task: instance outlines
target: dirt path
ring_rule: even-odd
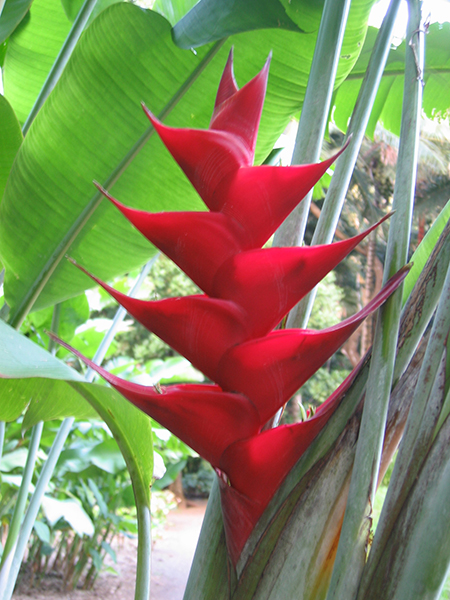
[[[199,501],[191,504],[184,508],[179,508],[170,512],[162,538],[154,542],[152,561],[152,573],[151,600],[182,600],[198,538],[206,506],[206,501]]]
[[[151,600],[182,600],[206,506],[206,501],[189,501],[186,507],[179,507],[169,512],[164,529],[160,531],[153,544],[152,561]],[[110,598],[114,600],[134,600],[134,591],[136,552],[136,541],[124,538],[116,545],[117,563],[114,567],[120,573],[120,577],[108,572],[102,572],[91,591],[77,590],[63,595],[60,590],[60,581],[47,577],[40,590],[27,589],[27,581],[22,581],[17,592],[13,595],[13,600],[105,600]]]

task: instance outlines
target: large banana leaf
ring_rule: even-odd
[[[206,127],[212,110],[215,91],[231,43],[235,48],[236,76],[240,86],[257,73],[271,49],[273,54],[267,97],[261,125],[257,154],[258,162],[264,158],[292,115],[301,109],[316,35],[277,30],[254,31],[231,37],[217,55],[211,58],[209,46],[195,51],[181,50],[172,43],[170,24],[160,16],[128,4],[116,4],[100,14],[81,38],[61,79],[31,127],[14,164],[0,210],[0,254],[6,267],[5,296],[12,309],[12,320],[19,320],[49,278],[34,307],[39,309],[76,294],[92,284],[85,276],[60,259],[67,252],[103,279],[109,279],[145,262],[153,250],[105,201],[93,212],[100,199],[91,184],[93,178],[108,184],[117,197],[128,204],[153,210],[199,209],[203,205],[157,138],[150,135],[147,144],[141,144],[131,159],[128,153],[148,130],[148,124],[138,104],[142,99],[157,114],[165,114],[173,108],[168,123],[183,126]],[[371,1],[357,1],[348,30],[353,33],[341,60],[340,77],[351,69],[363,38]],[[28,50],[24,51],[23,65],[7,66],[5,77],[11,90],[27,70]],[[58,0],[35,0],[45,6]],[[27,25],[17,35],[24,35]]]
[[[423,102],[423,110],[429,118],[447,114],[450,104],[450,23],[435,23],[429,26],[426,43]],[[392,50],[389,56],[367,129],[367,134],[372,138],[377,122],[381,122],[384,127],[398,136],[400,132],[401,100],[403,95],[405,54],[408,41],[404,41],[400,46]],[[353,110],[362,81],[364,77],[377,32],[375,28],[370,28],[361,54],[351,74],[338,90],[335,99],[334,121],[344,132],[347,127],[347,123]]]

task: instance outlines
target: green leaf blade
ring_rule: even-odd
[[[18,121],[10,104],[4,97],[0,95],[0,146],[2,149],[0,156],[0,202],[3,195],[8,177],[15,157],[23,140],[20,126]]]

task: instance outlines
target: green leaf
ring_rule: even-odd
[[[92,479],[88,479],[88,485],[90,489],[94,495],[98,505],[101,513],[103,517],[108,518],[108,508],[102,495],[98,487]]]
[[[70,416],[81,418],[92,418],[95,414],[78,393],[73,390],[65,380],[83,381],[81,375],[73,370],[0,320],[0,395],[2,399],[0,406],[0,420],[7,421],[12,421],[18,418],[29,404],[29,409],[24,421],[24,428],[32,426],[41,420],[48,420]]]
[[[61,303],[59,307],[60,313],[60,322],[57,334],[63,339],[69,342],[75,336],[75,330],[87,321],[89,317],[89,304],[86,295],[82,294]],[[42,345],[46,344],[45,330],[52,330],[52,324],[53,308],[49,307],[28,315],[26,320],[21,328],[21,332],[27,335],[28,338]],[[65,352],[59,356],[65,356]]]
[[[62,379],[79,381],[83,379],[78,373],[20,334],[1,320],[0,321],[0,377],[5,378],[14,378],[47,377],[55,379]]]
[[[84,3],[84,0],[61,0],[61,4],[68,19],[72,22],[75,20],[78,14]],[[118,2],[121,2],[125,0],[97,0],[97,1],[88,21],[88,24],[97,16],[104,10],[109,6]]]
[[[155,0],[152,9],[166,18],[173,27],[198,1],[198,0]]]
[[[438,599],[447,574],[450,561],[450,540],[447,534],[449,525],[448,496],[450,492],[450,421],[447,419],[436,439],[419,474],[406,500],[391,532],[388,543],[361,598],[368,600],[383,597],[404,600],[415,597],[420,598]]]
[[[126,466],[122,455],[115,440],[109,439],[97,445],[88,452],[86,458],[100,469],[111,474],[116,474],[124,470]]]
[[[450,200],[442,210],[437,218],[412,256],[410,261],[414,264],[404,281],[403,288],[403,296],[402,303],[405,304],[428,258],[435,246],[446,224],[450,218]]]
[[[0,43],[4,42],[13,32],[25,16],[33,0],[6,0],[0,18]]]
[[[60,414],[70,406],[70,400],[75,405],[74,412],[84,412],[85,418],[87,412],[83,398],[89,403],[107,424],[118,444],[126,463],[133,481],[137,502],[149,507],[150,497],[150,488],[153,472],[153,456],[151,426],[149,417],[136,408],[111,388],[83,382],[79,374],[20,334],[0,320],[0,392],[2,399],[0,406],[0,420],[14,420],[22,411],[24,406],[33,399],[24,420],[24,427],[29,427],[44,419],[55,418],[54,413]],[[17,415],[16,397],[14,397],[15,385],[22,385],[29,382],[29,389]],[[111,450],[108,446],[106,453],[101,451],[95,458],[104,469],[106,463],[111,467],[108,456]],[[116,467],[118,459],[116,454],[113,461]],[[42,386],[43,392],[38,389],[38,385]],[[5,379],[19,377],[23,379]],[[31,377],[43,379],[27,379]],[[11,417],[14,410],[16,415]],[[59,390],[54,387],[60,385]]]
[[[71,24],[65,15],[59,0],[35,0],[30,10],[29,16],[14,33],[9,40],[3,70],[4,93],[13,107],[20,122],[24,123],[70,30]]]
[[[174,26],[174,40],[182,48],[196,47],[222,39],[234,34],[256,29],[275,28],[281,28],[296,31],[302,31],[288,16],[281,2],[277,0],[200,0],[184,18]],[[320,16],[322,6],[319,4],[315,11]]]
[[[4,455],[0,460],[0,471],[4,472],[8,472],[20,467],[22,470],[25,465],[28,455],[28,450],[25,448],[20,448]]]
[[[49,544],[50,542],[50,530],[48,526],[44,522],[36,520],[34,524],[33,528],[36,534],[40,540],[41,542]]]
[[[23,139],[20,126],[12,108],[6,99],[0,95],[0,146],[1,150],[0,157],[0,202],[3,195],[7,180],[15,157]]]
[[[92,537],[94,533],[94,526],[90,518],[77,500],[59,500],[48,496],[44,496],[42,504],[42,508],[48,521],[53,527],[60,519],[64,519],[81,538],[84,535]]]
[[[153,460],[152,437],[150,418],[135,407],[116,392],[110,388],[93,384],[79,383],[73,381],[69,384],[86,399],[106,423],[111,431],[122,453],[132,480],[137,504],[144,506],[150,506],[150,489],[153,473]]]
[[[450,23],[432,23],[429,28],[426,38],[426,44],[423,101],[423,108],[425,115],[431,118],[441,115],[445,116],[450,107]],[[372,112],[366,134],[372,138],[378,121],[387,129],[399,136],[400,131],[401,101],[403,94],[403,78],[406,46],[406,40],[400,46],[391,50]],[[346,132],[348,120],[353,110],[359,90],[366,70],[377,32],[376,28],[370,28],[361,54],[349,77],[340,87],[335,98],[335,108],[333,114],[333,120],[340,129]]]

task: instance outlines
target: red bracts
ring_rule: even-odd
[[[398,286],[406,274],[405,269],[392,278],[381,292],[362,311],[338,325],[322,331],[300,330],[273,330],[294,305],[349,253],[375,226],[354,238],[326,246],[260,249],[285,218],[323,174],[335,158],[319,164],[288,167],[252,166],[257,132],[267,84],[269,61],[255,78],[239,90],[234,79],[230,54],[220,85],[209,130],[171,128],[162,124],[144,107],[145,112],[163,141],[209,208],[206,212],[149,213],[124,206],[99,187],[104,194],[140,232],[168,256],[203,289],[204,295],[147,302],[127,297],[97,279],[93,278],[139,321],[189,360],[217,385],[179,385],[162,388],[162,392],[121,380],[81,357],[114,387],[133,403],[181,438],[212,464],[220,475],[223,513],[230,557],[235,565],[249,535],[280,484],[332,414],[343,392],[351,383],[352,375],[308,421],[261,432],[264,426],[301,386],[344,342],[368,314],[377,309]]]

